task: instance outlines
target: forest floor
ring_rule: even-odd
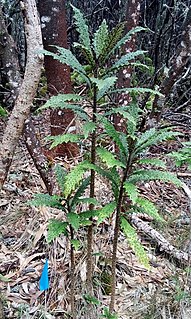
[[[4,317],[0,314],[0,318],[45,318],[49,319],[58,318],[68,318],[66,314],[70,311],[69,298],[69,287],[70,283],[69,270],[69,242],[65,236],[60,236],[51,244],[47,244],[46,239],[48,222],[50,218],[62,218],[62,212],[43,207],[39,208],[30,207],[27,203],[35,193],[45,192],[45,188],[22,142],[21,142],[16,152],[8,180],[0,194],[0,284],[1,298],[4,310]],[[176,319],[191,319],[191,294],[190,289],[191,281],[190,268],[180,266],[169,256],[159,250],[156,243],[150,240],[143,232],[139,232],[139,237],[150,259],[151,269],[147,270],[139,263],[122,234],[120,234],[117,261],[117,276],[116,305],[115,309],[121,319]],[[140,184],[139,189],[144,196],[158,205],[160,212],[166,221],[165,226],[161,227],[152,224],[168,241],[180,250],[186,251],[188,246],[190,226],[187,195],[180,189],[171,184],[156,182]],[[109,292],[103,288],[104,282],[101,276],[105,270],[110,271],[110,260],[112,247],[113,229],[113,218],[109,221],[100,225],[94,240],[95,263],[95,280],[100,283],[97,297],[101,302],[101,306],[107,306],[109,301]],[[83,318],[82,314],[86,306],[82,296],[84,290],[86,268],[85,263],[85,242],[83,231],[80,238],[81,247],[76,253],[76,303],[78,310],[78,318]],[[150,150],[150,157],[157,153],[159,158],[164,158],[170,171],[177,172],[182,180],[191,187],[191,173],[186,166],[177,169],[166,154],[178,147],[176,141],[168,141]],[[46,292],[39,291],[39,280],[46,257],[49,261],[50,289]],[[104,197],[107,186],[104,182],[97,180],[97,186],[100,196]]]

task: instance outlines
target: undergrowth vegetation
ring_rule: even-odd
[[[50,56],[64,64],[68,65],[76,74],[85,88],[83,95],[75,94],[59,94],[50,98],[40,109],[55,108],[73,110],[81,124],[79,132],[47,137],[51,142],[51,149],[62,143],[72,142],[78,144],[82,150],[83,159],[68,171],[60,165],[56,165],[55,172],[60,191],[58,195],[36,194],[29,204],[37,206],[44,205],[62,210],[66,216],[64,220],[50,220],[47,240],[50,244],[57,236],[63,234],[69,237],[71,244],[70,248],[71,304],[71,318],[77,318],[75,306],[75,251],[81,246],[77,236],[82,229],[86,231],[86,261],[87,265],[86,284],[86,298],[89,304],[89,310],[101,306],[95,297],[96,286],[93,285],[93,252],[94,234],[98,226],[111,216],[115,215],[115,224],[113,241],[112,268],[110,282],[111,298],[109,308],[104,308],[101,318],[116,318],[114,311],[116,279],[116,259],[119,234],[120,229],[127,238],[129,244],[139,260],[143,264],[149,269],[149,260],[145,251],[138,238],[136,231],[129,222],[129,216],[133,213],[144,213],[151,216],[159,223],[165,222],[159,213],[157,208],[154,204],[139,193],[138,183],[153,180],[161,180],[165,182],[171,182],[181,187],[181,181],[173,174],[166,170],[165,162],[156,158],[148,159],[147,154],[148,148],[162,141],[179,136],[180,132],[174,132],[166,128],[150,128],[141,133],[140,129],[143,117],[147,118],[147,111],[140,108],[141,96],[145,94],[160,95],[157,91],[141,87],[129,88],[119,88],[117,84],[118,71],[130,65],[136,68],[148,68],[141,62],[145,52],[140,50],[123,54],[122,46],[137,32],[146,31],[143,27],[138,27],[124,35],[125,23],[120,23],[110,32],[105,19],[92,37],[89,32],[87,24],[82,14],[77,8],[73,7],[76,28],[79,34],[79,43],[73,43],[75,50],[79,50],[84,62],[84,66],[70,50],[56,46],[57,54],[44,50],[43,53]],[[111,184],[108,190],[108,203],[104,204],[96,197],[96,179],[99,174]],[[116,103],[116,96],[125,92],[131,96],[131,101],[127,106]],[[114,117],[119,115],[125,124],[125,129],[121,132],[114,124]],[[150,165],[153,169],[144,169],[145,165]],[[82,211],[80,207],[88,207]],[[115,58],[118,51],[119,58]],[[109,197],[109,192],[113,193]]]

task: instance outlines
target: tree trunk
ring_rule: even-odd
[[[140,11],[140,1],[138,0],[128,0],[126,6],[126,26],[125,31],[126,33],[137,26],[139,21]],[[121,88],[129,88],[131,85],[131,79],[133,71],[133,68],[130,66],[128,66],[123,68],[123,70],[119,72],[118,82],[118,86]],[[136,35],[135,35],[131,37],[131,38],[123,47],[124,54],[126,54],[130,52],[134,52],[136,49]],[[124,105],[127,106],[131,101],[131,97],[128,92],[124,92],[119,95],[118,100],[120,105]],[[126,132],[126,124],[124,120],[119,116],[115,116],[115,125],[117,130]]]
[[[38,6],[41,17],[41,23],[43,38],[44,48],[50,51],[54,51],[56,50],[50,46],[52,45],[57,45],[66,48],[68,47],[67,42],[67,26],[66,22],[65,1],[63,0],[40,0]],[[70,76],[70,70],[68,66],[62,64],[58,61],[53,59],[49,56],[45,56],[45,68],[47,79],[49,92],[54,95],[60,92],[65,93],[71,93],[72,89],[71,81]],[[51,121],[51,135],[57,135],[65,133],[70,126],[70,130],[75,131],[76,129],[75,124],[74,113],[70,110],[63,110],[58,109],[51,111],[50,121]],[[77,155],[78,151],[77,146],[73,143],[68,143],[59,146],[54,150],[54,154],[58,156],[63,156],[67,155],[69,157]]]
[[[25,27],[27,46],[27,60],[25,72],[23,81],[20,88],[18,96],[16,100],[15,105],[9,119],[4,133],[2,142],[0,148],[0,189],[1,189],[6,178],[8,173],[9,168],[11,164],[15,149],[15,148],[22,133],[25,121],[28,117],[30,113],[30,108],[34,98],[40,78],[41,74],[41,68],[43,64],[43,58],[36,52],[42,48],[42,41],[41,32],[35,0],[24,0],[23,12],[25,13]]]

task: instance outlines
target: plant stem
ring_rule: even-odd
[[[71,314],[73,319],[76,319],[75,304],[75,298],[74,300],[75,292],[75,263],[74,248],[71,242],[70,251],[70,258],[71,266],[70,271],[71,285],[70,292],[71,310]],[[71,240],[74,239],[74,232],[72,227],[70,224],[70,230]]]
[[[92,280],[92,274],[93,270],[92,263],[92,255],[93,235],[93,224],[92,224],[88,227],[87,238],[87,286],[87,290],[90,295],[93,293]],[[95,164],[96,158],[96,129],[95,129],[92,134],[91,143],[91,164]],[[97,104],[96,97],[96,85],[94,85],[93,90],[93,108],[92,123],[96,123]],[[94,198],[95,194],[95,172],[92,168],[91,172],[90,187],[90,198]],[[94,209],[94,204],[90,204],[89,209],[90,211]]]
[[[124,184],[131,169],[132,161],[132,151],[131,153],[129,149],[129,156],[128,158],[126,167],[123,174],[123,178],[122,178],[120,187],[119,192],[117,207],[116,211],[116,215],[114,233],[113,245],[112,260],[111,280],[111,296],[109,308],[110,313],[112,313],[114,309],[115,301],[115,297],[116,277],[116,269],[117,255],[118,235],[119,237],[120,226],[121,210],[123,202]]]

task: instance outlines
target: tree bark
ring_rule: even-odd
[[[15,105],[9,119],[4,133],[2,142],[0,148],[0,189],[1,189],[6,178],[11,164],[15,149],[15,148],[22,133],[25,121],[28,117],[30,113],[30,108],[34,98],[40,78],[41,74],[41,70],[43,63],[43,57],[38,54],[38,50],[42,49],[42,41],[40,25],[35,0],[25,0],[24,3],[23,11],[25,14],[25,27],[27,46],[27,60],[25,72],[23,81],[20,88],[18,96],[16,100]]]
[[[57,51],[52,47],[50,46],[54,45],[60,46],[66,48],[68,47],[67,40],[67,26],[66,22],[65,1],[63,0],[40,0],[38,6],[41,17],[41,23],[44,47],[50,51]],[[71,93],[72,89],[70,74],[70,68],[49,56],[45,56],[45,68],[47,79],[49,92],[53,95],[60,93]],[[51,124],[51,135],[57,135],[66,133],[69,127],[74,133],[76,128],[75,125],[74,113],[70,110],[57,109],[52,111],[51,112],[50,120]],[[78,154],[78,150],[76,144],[72,143],[66,143],[58,146],[54,151],[54,155],[61,156],[67,155],[69,157],[75,156]]]

